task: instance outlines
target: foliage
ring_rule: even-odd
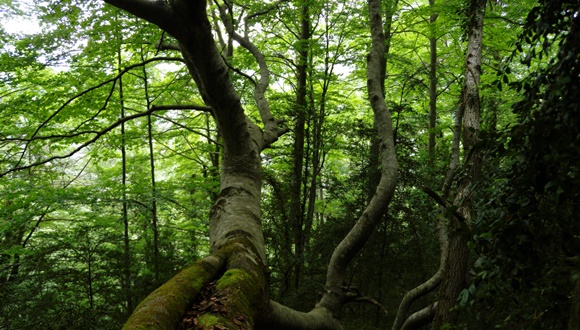
[[[517,120],[500,133],[490,135],[487,140],[490,158],[499,156],[491,169],[491,181],[481,199],[481,211],[474,248],[480,252],[478,263],[479,275],[485,284],[481,300],[487,305],[494,301],[494,295],[501,290],[511,292],[512,299],[497,299],[501,305],[515,306],[508,309],[503,307],[491,308],[490,314],[504,319],[499,325],[506,327],[525,324],[530,328],[557,329],[566,327],[571,291],[578,278],[580,243],[577,234],[580,229],[574,215],[578,212],[579,185],[577,169],[579,150],[580,114],[577,99],[573,96],[578,90],[579,65],[578,46],[579,35],[577,14],[580,7],[577,2],[552,1],[541,3],[530,12],[524,26],[522,42],[518,42],[517,47],[520,53],[525,47],[527,54],[521,57],[524,65],[533,66],[530,60],[542,60],[544,64],[535,68],[528,76],[510,83],[511,87],[523,93],[523,99],[512,106]],[[518,58],[516,51],[511,58]],[[500,309],[512,311],[507,314]]]
[[[152,25],[98,1],[1,2],[0,81],[0,329],[119,329],[139,301],[182,268],[208,254],[208,213],[219,192],[222,142],[215,124],[178,53],[155,45],[175,40]],[[567,321],[572,283],[580,277],[578,206],[579,194],[580,116],[578,103],[580,68],[578,1],[541,1],[534,7],[532,0],[509,4],[491,0],[485,22],[481,94],[484,109],[480,149],[485,151],[485,176],[474,185],[477,217],[470,238],[474,275],[458,301],[462,325],[471,328],[563,328]],[[262,220],[270,265],[270,297],[298,310],[310,310],[323,290],[327,264],[335,247],[352,226],[374,193],[378,160],[376,134],[366,94],[365,59],[369,50],[368,8],[360,1],[279,1],[273,10],[269,2],[236,1],[232,9],[233,23],[264,52],[272,77],[267,95],[272,109],[292,129],[298,120],[296,71],[299,51],[308,49],[303,169],[300,185],[300,233],[305,237],[304,254],[298,253],[290,218],[291,186],[295,132],[287,133],[263,153]],[[450,163],[453,125],[464,72],[464,30],[466,1],[384,2],[384,11],[392,10],[393,21],[389,31],[385,94],[392,117],[400,172],[396,195],[380,225],[352,266],[344,289],[370,296],[385,308],[359,303],[347,304],[342,312],[345,329],[380,329],[390,326],[404,292],[427,280],[438,268],[439,254],[435,225],[438,219],[437,206],[420,187],[440,188]],[[230,40],[212,3],[215,36],[230,67],[233,83],[250,118],[260,117],[252,93],[259,71],[251,53]],[[433,162],[428,156],[429,68],[429,36],[437,38],[437,143]],[[13,31],[12,17],[27,17],[40,28],[34,31]],[[310,36],[300,39],[301,8],[309,5]],[[436,299],[433,293],[417,301],[414,312]],[[297,263],[303,266],[300,276],[295,273]],[[261,13],[243,22],[248,13]],[[428,23],[433,12],[438,19]]]

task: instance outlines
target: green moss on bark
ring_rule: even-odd
[[[220,319],[216,316],[212,314],[202,314],[198,319],[198,326],[205,328],[206,327],[212,327],[213,329],[213,326],[218,324],[219,320]]]
[[[199,261],[183,270],[152,293],[140,303],[124,326],[122,330],[143,330],[147,329],[166,330],[172,330],[176,328],[178,323],[181,319],[187,307],[203,286],[215,278],[221,269],[224,263],[224,259],[213,257],[209,257]]]
[[[216,291],[214,295],[223,306],[222,313],[218,314],[220,319],[218,324],[228,329],[253,329],[254,325],[254,316],[264,309],[263,308],[267,301],[266,294],[266,282],[264,269],[264,265],[260,262],[256,260],[256,255],[248,244],[250,243],[243,237],[236,237],[226,245],[220,248],[220,252],[228,255],[227,270],[216,283]]]

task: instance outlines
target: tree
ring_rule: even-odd
[[[210,216],[210,255],[178,275],[155,292],[139,306],[126,324],[127,328],[146,325],[171,328],[183,312],[190,299],[189,293],[184,297],[183,289],[173,284],[194,273],[208,280],[214,278],[224,265],[226,270],[217,282],[215,296],[220,297],[226,306],[226,315],[218,316],[220,325],[232,326],[235,319],[249,327],[262,322],[269,324],[299,324],[304,321],[313,326],[317,323],[324,328],[335,323],[341,307],[348,297],[342,287],[347,265],[368,237],[391,197],[395,187],[396,169],[390,120],[383,97],[384,57],[384,45],[379,2],[370,2],[370,9],[373,28],[373,45],[368,70],[369,90],[377,124],[385,151],[383,157],[383,175],[375,196],[361,219],[333,254],[327,276],[326,290],[317,308],[308,314],[293,313],[277,304],[266,301],[266,256],[260,218],[260,203],[261,177],[260,152],[276,140],[285,130],[279,127],[279,122],[272,116],[264,94],[269,82],[269,73],[262,55],[248,39],[229,30],[233,38],[252,53],[260,66],[260,79],[256,84],[255,95],[264,127],[263,131],[248,119],[228,74],[229,70],[214,43],[204,1],[189,3],[178,1],[169,4],[134,1],[107,1],[156,24],[176,38],[178,46],[206,104],[208,104],[219,128],[224,146],[220,194]],[[166,300],[175,294],[181,297],[180,306],[162,305],[178,303]],[[158,319],[159,311],[172,313],[163,320]],[[198,282],[195,292],[208,283]],[[202,314],[199,318],[205,321],[209,317]]]
[[[577,228],[570,220],[575,197],[574,155],[556,143],[546,143],[541,137],[549,135],[574,148],[574,121],[564,120],[575,111],[573,100],[561,92],[575,89],[574,52],[574,6],[566,2],[533,10],[527,26],[558,26],[541,37],[525,32],[530,43],[517,43],[525,63],[505,65],[528,5],[480,1],[420,2],[410,4],[398,1],[340,2],[310,1],[234,2],[115,0],[83,2],[67,0],[33,4],[31,17],[41,17],[42,33],[3,36],[0,119],[0,199],[6,204],[0,215],[0,269],[3,301],[13,302],[0,313],[0,328],[35,328],[67,323],[69,328],[116,328],[132,313],[126,328],[148,324],[153,327],[258,328],[385,328],[416,328],[435,319],[432,327],[512,325],[522,320],[561,328],[574,303],[569,279],[574,263],[575,244],[545,244],[573,238]],[[516,319],[512,302],[493,293],[511,287],[522,311]],[[539,72],[501,92],[504,84],[530,70]],[[516,289],[529,286],[543,295],[539,298]],[[517,252],[524,244],[540,263]],[[6,4],[1,8],[8,13],[25,8]],[[203,257],[170,279],[175,272],[198,257]],[[563,221],[545,221],[548,214],[557,214]],[[562,14],[552,19],[543,10]],[[67,318],[57,318],[66,305]],[[548,46],[564,44],[559,52]],[[131,306],[145,298],[134,312]]]

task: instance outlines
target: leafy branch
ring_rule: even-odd
[[[112,91],[116,83],[124,74],[135,68],[140,67],[153,62],[160,61],[178,61],[183,62],[183,58],[173,57],[155,57],[129,66],[120,71],[117,75],[94,86],[84,90],[70,98],[66,101],[55,111],[38,126],[30,138],[22,140],[27,141],[24,147],[20,158],[16,164],[15,168],[18,168],[28,148],[31,141],[35,140],[39,132],[43,128],[60,113],[70,104],[75,100],[83,96],[108,84],[113,83]],[[75,133],[71,136],[77,136],[85,133],[80,132],[79,134]],[[111,94],[109,94],[105,104],[107,104]],[[73,131],[78,130],[77,126]],[[95,133],[99,132],[92,132]]]
[[[58,159],[64,159],[72,156],[91,144],[95,142],[101,137],[123,123],[131,120],[149,115],[157,111],[163,111],[173,109],[180,106],[175,106],[170,107],[166,106],[152,106],[149,110],[121,118],[107,127],[99,131],[90,132],[96,135],[95,136],[69,152],[63,155],[58,155],[46,158],[42,160],[23,166],[16,165],[16,166],[4,172],[0,173],[0,178],[10,173],[31,168],[51,162]],[[190,105],[192,106],[181,106],[183,108],[194,109],[204,109],[207,107]],[[74,136],[78,135],[76,132]]]

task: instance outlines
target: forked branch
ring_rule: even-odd
[[[263,53],[248,38],[241,35],[234,30],[234,25],[229,14],[228,14],[226,5],[219,6],[221,18],[229,35],[243,47],[249,51],[255,59],[259,67],[260,77],[258,81],[250,80],[255,84],[254,93],[254,98],[258,107],[262,122],[264,126],[264,148],[277,140],[280,135],[278,122],[272,115],[269,104],[265,96],[265,92],[269,86],[270,80],[270,72]]]

